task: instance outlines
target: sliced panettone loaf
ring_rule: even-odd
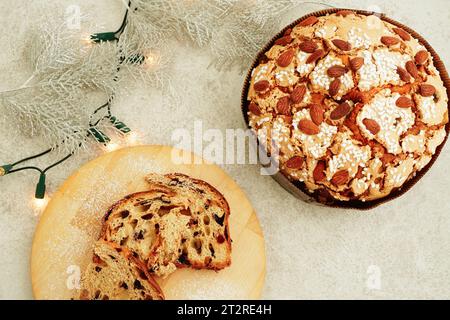
[[[147,175],[146,180],[152,188],[161,188],[166,187],[176,191],[189,201],[189,208],[191,215],[190,223],[191,237],[191,243],[183,243],[183,254],[179,259],[178,266],[191,266],[195,268],[206,268],[219,270],[231,265],[231,241],[229,227],[229,221],[230,209],[228,203],[222,194],[212,186],[203,180],[195,179],[183,174],[177,173],[165,174],[167,175],[151,174]]]
[[[88,265],[82,277],[80,293],[79,298],[83,300],[163,300],[164,296],[160,288],[153,278],[146,273],[145,268],[142,263],[136,260],[127,249],[123,249],[114,244],[100,240],[95,244],[92,262]]]
[[[138,258],[146,264],[147,270],[158,275],[163,276],[175,271],[176,267],[174,262],[178,259],[182,239],[188,237],[188,223],[190,219],[186,210],[188,206],[186,200],[180,197],[174,192],[166,188],[158,188],[145,192],[141,192],[130,195],[115,204],[104,218],[104,224],[102,236],[106,241],[110,241],[128,249]]]
[[[132,194],[115,204],[108,212],[104,219],[102,238],[127,248],[146,264],[148,271],[160,276],[166,276],[180,267],[188,266],[200,269],[204,268],[218,270],[228,266],[231,261],[231,241],[229,235],[228,224],[229,208],[227,203],[220,193],[203,181],[198,181],[183,175],[186,185],[171,185],[171,179],[163,176],[154,175],[155,179],[152,183],[149,191]],[[189,190],[188,184],[194,186],[198,183],[197,189],[202,191]]]

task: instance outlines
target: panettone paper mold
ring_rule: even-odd
[[[331,202],[323,203],[319,201],[317,193],[310,193],[303,182],[290,180],[280,171],[272,176],[281,186],[298,198],[306,202],[321,206],[326,206],[336,208],[346,208],[362,210],[368,210],[390,201],[402,195],[411,189],[427,172],[435,162],[442,150],[448,138],[450,130],[450,121],[445,126],[446,135],[444,140],[436,149],[431,161],[413,177],[408,180],[399,188],[392,190],[387,196],[377,199],[368,201],[354,200],[346,201],[334,200]],[[444,64],[439,56],[431,46],[420,34],[408,27],[388,17],[384,14],[362,10],[339,8],[334,8],[313,12],[302,17],[296,20],[284,28],[267,43],[258,54],[248,71],[244,84],[241,97],[241,106],[245,122],[248,128],[251,129],[249,122],[248,111],[248,92],[251,81],[253,69],[258,65],[265,54],[274,44],[276,40],[283,36],[287,29],[293,28],[302,21],[312,16],[320,17],[335,13],[342,10],[349,10],[362,15],[376,15],[382,20],[405,30],[416,39],[426,48],[433,58],[433,64],[438,71],[446,89],[448,97],[450,90],[450,80]],[[259,143],[262,152],[266,152],[263,144]],[[448,109],[450,112],[450,100],[448,103]]]

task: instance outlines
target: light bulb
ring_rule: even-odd
[[[49,201],[49,197],[47,196],[46,196],[42,199],[34,198],[32,202],[32,205],[35,210],[37,213],[38,214],[42,212],[46,207]]]
[[[144,68],[149,69],[153,68],[158,65],[160,64],[161,57],[159,53],[157,52],[149,52],[145,55]]]
[[[117,143],[111,142],[109,142],[105,147],[107,151],[108,152],[112,152],[119,149],[120,147],[121,146]]]
[[[134,145],[138,143],[139,141],[139,134],[137,132],[133,131],[132,131],[127,134],[126,135],[125,137],[127,145]]]
[[[90,47],[94,44],[94,41],[92,39],[90,34],[83,34],[80,39],[81,43],[85,46]]]

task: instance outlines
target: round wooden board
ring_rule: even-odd
[[[70,177],[53,196],[41,218],[36,230],[32,248],[31,263],[31,271],[33,292],[36,299],[71,299],[76,291],[77,279],[91,258],[92,245],[97,238],[100,230],[100,220],[110,205],[130,193],[146,190],[145,175],[151,172],[161,173],[180,172],[208,182],[224,194],[231,208],[230,223],[230,232],[232,240],[232,266],[220,271],[183,269],[177,271],[165,279],[157,279],[167,299],[256,299],[260,298],[265,279],[266,265],[264,239],[256,214],[244,193],[234,181],[219,167],[208,163],[191,153],[165,146],[141,146],[127,148],[106,154],[86,164]],[[189,164],[178,164],[174,157],[188,157],[194,161]]]

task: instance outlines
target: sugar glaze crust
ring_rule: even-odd
[[[445,125],[448,121],[448,100],[444,86],[430,54],[418,41],[405,31],[374,16],[347,13],[323,16],[298,25],[285,33],[265,55],[253,71],[248,92],[249,123],[269,153],[274,154],[274,145],[279,147],[279,156],[275,156],[279,162],[282,173],[294,182],[302,182],[310,192],[320,193],[327,197],[342,201],[368,201],[383,198],[396,189],[400,188],[430,162],[438,146],[444,141],[446,134]]]

